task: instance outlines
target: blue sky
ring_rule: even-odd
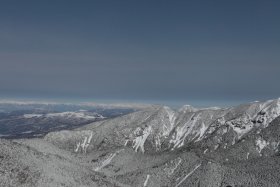
[[[37,98],[104,101],[120,101],[193,104],[198,105],[202,103],[222,105],[280,97],[280,86],[278,86],[280,78],[280,1],[243,1],[239,0],[231,1],[131,1],[88,1],[84,0],[80,1],[63,0],[57,1],[20,1],[10,0],[0,2],[0,97],[5,98]]]

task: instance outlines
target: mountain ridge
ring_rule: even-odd
[[[27,145],[42,153],[51,148],[57,150],[46,153],[59,155],[62,160],[66,159],[82,168],[87,167],[94,173],[91,175],[103,176],[112,183],[106,183],[97,177],[96,181],[83,185],[112,186],[221,186],[280,186],[280,181],[278,164],[280,163],[279,154],[280,137],[277,133],[280,129],[280,99],[258,102],[253,102],[227,108],[221,108],[213,107],[200,109],[189,106],[185,106],[176,111],[166,106],[155,106],[111,119],[95,122],[73,130],[65,130],[48,133],[43,139],[17,140],[11,140],[21,145]],[[75,184],[75,181],[71,183],[65,183],[66,187]],[[39,148],[38,144],[44,145],[46,150]],[[54,180],[53,184],[59,186],[58,181]],[[78,176],[85,177],[84,173],[79,173]],[[65,172],[66,177],[73,175]],[[56,162],[65,162],[60,160]]]

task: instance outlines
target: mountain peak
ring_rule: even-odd
[[[179,110],[179,112],[195,112],[199,109],[192,107],[194,106],[188,105],[183,105]]]

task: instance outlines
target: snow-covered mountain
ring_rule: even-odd
[[[56,113],[38,114],[24,114],[23,117],[26,118],[37,118],[41,117],[52,118],[72,118],[89,119],[103,119],[106,118],[101,115],[102,114],[95,113],[91,113],[84,110],[80,110],[82,111],[72,112],[60,112]]]
[[[227,108],[212,107],[208,108],[196,108],[186,105],[176,111],[166,106],[153,106],[139,111],[115,118],[91,123],[73,130],[66,130],[48,133],[43,139],[19,140],[13,142],[20,146],[27,146],[45,155],[45,151],[37,144],[43,144],[46,149],[54,148],[56,152],[49,152],[50,156],[54,154],[80,167],[84,167],[90,170],[91,175],[101,176],[110,182],[106,183],[97,177],[87,184],[83,182],[83,186],[179,186],[280,186],[280,160],[279,156],[280,135],[280,99],[249,103]],[[75,186],[79,183],[64,181],[66,186]],[[77,173],[77,177],[89,179],[84,173]],[[38,177],[34,184],[43,186]],[[53,179],[53,186],[58,185],[59,179]],[[67,170],[62,176],[73,176]],[[40,170],[45,175],[51,178],[49,172]],[[12,142],[3,142],[8,145]],[[24,157],[29,157],[27,153]]]
[[[140,146],[146,143],[150,152],[154,152],[178,149],[192,144],[199,145],[206,142],[210,139],[213,144],[207,149],[216,149],[226,143],[220,139],[226,137],[229,146],[235,145],[241,139],[251,134],[259,134],[266,129],[273,120],[280,115],[280,99],[261,102],[256,102],[229,108],[212,108],[196,109],[192,107],[184,107],[175,112],[168,107],[156,107],[146,110],[137,112],[118,118],[98,123],[90,124],[79,129],[80,130],[84,129],[89,130],[94,129],[94,134],[97,134],[105,128],[107,134],[118,132],[111,136],[107,137],[108,140],[113,139],[107,143],[117,145],[125,145],[134,147],[136,151],[141,150],[145,153],[145,146]],[[55,132],[48,135],[60,134],[63,132]],[[71,131],[72,134],[78,131]],[[138,150],[139,146],[143,148]]]

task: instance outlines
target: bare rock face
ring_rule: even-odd
[[[44,182],[51,181],[54,186],[160,186],[239,186],[280,186],[279,153],[280,133],[280,99],[261,102],[255,102],[228,108],[205,108],[201,109],[185,106],[176,112],[168,107],[155,106],[147,109],[119,117],[89,124],[74,130],[67,130],[49,133],[42,139],[18,140],[9,141],[1,140],[0,161],[1,159],[0,178],[4,186],[44,186]],[[18,169],[12,171],[13,167]]]

